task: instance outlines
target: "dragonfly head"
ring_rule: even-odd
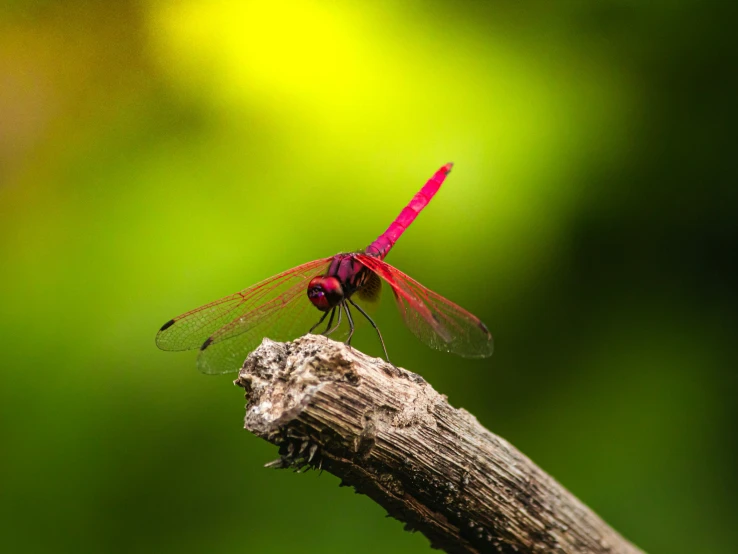
[[[315,307],[322,311],[328,311],[337,305],[343,300],[344,296],[343,288],[340,282],[336,277],[328,276],[320,276],[312,279],[309,284],[307,293],[308,297]]]

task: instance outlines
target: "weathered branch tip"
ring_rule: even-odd
[[[551,552],[574,553],[632,553],[641,552],[509,443],[486,429],[468,411],[454,408],[420,376],[320,336],[308,335],[290,343],[277,343],[267,339],[248,357],[235,383],[245,389],[247,400],[245,428],[279,447],[280,458],[266,465],[274,468],[325,469],[384,507],[391,516],[405,523],[405,529],[421,531],[434,547],[450,553]]]

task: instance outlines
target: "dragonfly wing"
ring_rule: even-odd
[[[450,301],[428,289],[402,272],[378,258],[358,253],[355,258],[369,269],[377,274],[392,288],[398,308],[407,326],[422,342],[435,349],[451,352],[466,357],[489,357],[493,350],[493,339],[488,329],[477,317]]]
[[[305,282],[296,282],[286,291],[217,330],[203,342],[197,362],[198,369],[203,373],[212,374],[226,373],[238,370],[249,352],[253,349],[266,337],[276,341],[287,341],[306,334],[320,319],[323,314],[314,307],[307,296],[307,281],[316,275],[314,270],[306,276]]]
[[[229,332],[220,339],[223,340],[246,331],[255,325],[255,318],[264,318],[270,307],[284,306],[294,300],[300,290],[305,294],[309,280],[326,269],[331,258],[324,258],[301,265],[272,277],[232,295],[225,297],[185,313],[165,323],[157,334],[156,345],[163,350],[186,350],[199,348],[219,330],[225,326],[229,326]]]

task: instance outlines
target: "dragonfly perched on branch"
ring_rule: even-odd
[[[366,318],[378,334],[385,356],[389,360],[384,340],[378,327],[364,307],[378,300],[382,284],[386,283],[391,289],[404,322],[419,339],[430,347],[468,357],[486,357],[492,355],[493,341],[489,330],[476,316],[425,287],[383,260],[402,234],[435,195],[454,165],[449,163],[440,168],[425,184],[387,229],[363,251],[339,254],[306,263],[274,276],[248,288],[185,313],[166,322],[157,333],[156,344],[163,350],[175,351],[199,348],[198,369],[204,373],[213,374],[237,371],[248,353],[266,337],[276,340],[287,340],[321,329],[323,335],[332,335],[343,325],[348,327],[345,343],[350,345],[357,315]]]

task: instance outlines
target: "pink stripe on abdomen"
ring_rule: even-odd
[[[448,163],[442,167],[432,176],[392,223],[385,232],[367,247],[366,252],[367,255],[384,258],[399,238],[415,219],[420,212],[424,209],[439,189],[452,167],[453,163]]]

